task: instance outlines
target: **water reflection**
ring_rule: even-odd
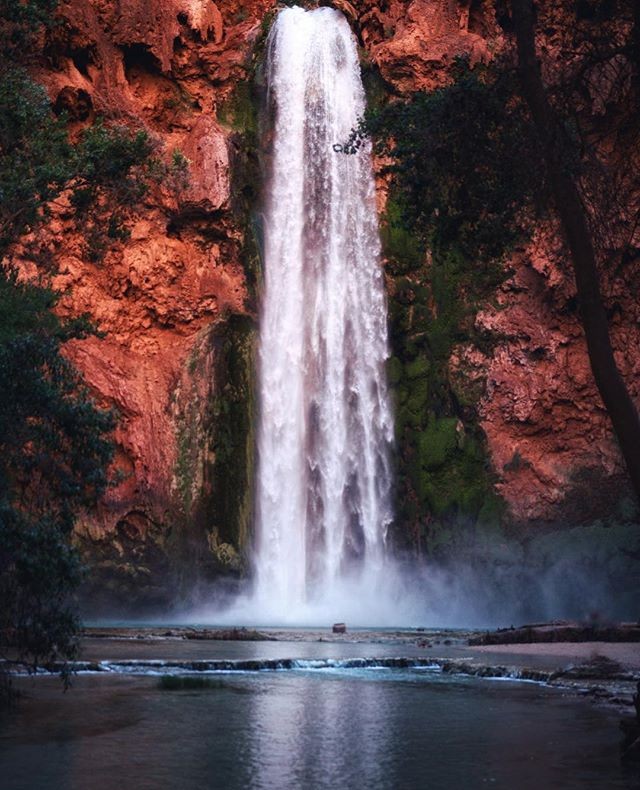
[[[122,790],[206,789],[235,790],[425,790],[466,790],[487,785],[508,790],[538,790],[542,788],[630,788],[638,786],[620,773],[617,720],[599,709],[536,686],[448,678],[437,674],[405,670],[316,671],[296,671],[226,676],[216,689],[193,691],[162,691],[151,678],[81,677],[71,693],[62,695],[57,684],[41,679],[27,683],[31,695],[14,714],[0,721],[0,783],[3,790]]]
[[[260,778],[255,787],[270,788],[281,786],[322,787],[358,786],[365,787],[384,787],[388,782],[386,745],[396,740],[393,707],[384,691],[375,684],[363,682],[345,686],[338,677],[327,676],[323,681],[309,683],[304,694],[293,696],[274,693],[256,695],[253,702],[251,732],[253,764],[260,770]],[[383,741],[380,737],[381,731],[389,735]]]

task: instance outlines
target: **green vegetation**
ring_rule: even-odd
[[[226,683],[218,678],[213,678],[206,676],[186,676],[164,675],[160,677],[158,684],[159,689],[171,691],[190,690],[219,690],[226,687]]]
[[[495,479],[487,458],[484,435],[478,424],[477,404],[485,389],[482,377],[468,367],[462,354],[452,363],[458,349],[474,346],[488,354],[495,339],[478,330],[475,319],[479,308],[491,302],[498,286],[506,278],[505,255],[527,235],[529,215],[522,211],[545,187],[521,156],[522,145],[528,145],[528,128],[515,94],[512,74],[472,68],[462,59],[456,65],[451,84],[434,92],[414,94],[408,101],[383,104],[379,98],[342,148],[348,155],[356,152],[367,135],[374,135],[378,151],[390,157],[392,185],[381,230],[383,249],[388,262],[391,357],[387,371],[396,398],[396,433],[398,448],[398,522],[416,546],[436,553],[449,547],[457,531],[475,526],[501,523],[502,505],[494,490]]]
[[[486,269],[501,259],[527,228],[527,218],[521,212],[544,187],[532,164],[538,154],[538,147],[518,96],[513,72],[477,66],[471,70],[467,60],[460,58],[456,63],[450,84],[434,91],[416,93],[407,101],[373,106],[341,148],[346,154],[354,154],[368,135],[376,137],[378,150],[390,156],[396,206],[392,208],[391,220],[394,225],[404,224],[423,247],[448,251],[455,248],[464,256],[474,259],[477,275],[484,277]]]
[[[5,0],[1,2],[0,49],[4,55],[0,75],[0,419],[0,654],[33,667],[43,662],[72,658],[76,652],[77,622],[71,597],[81,577],[81,565],[70,540],[77,515],[93,504],[108,484],[106,471],[113,449],[108,437],[114,425],[114,415],[97,407],[80,377],[62,351],[65,343],[97,332],[86,318],[62,319],[55,311],[58,298],[46,281],[56,265],[46,253],[32,249],[23,237],[48,222],[54,211],[87,234],[87,254],[126,234],[125,211],[141,199],[151,179],[162,175],[148,136],[98,122],[84,131],[75,145],[66,138],[65,119],[54,117],[45,91],[31,80],[24,69],[24,62],[39,55],[33,42],[53,20],[54,3],[49,0]],[[20,259],[31,257],[38,267],[39,280],[24,281],[12,263],[16,243],[21,242]]]
[[[12,62],[28,60],[33,54],[33,43],[36,36],[44,29],[52,27],[55,22],[54,14],[59,0],[0,0],[0,53]]]
[[[0,146],[3,154],[0,163],[0,182],[2,189],[0,208],[0,255],[4,255],[14,240],[51,217],[54,212],[61,218],[71,222],[85,236],[85,253],[90,260],[99,261],[108,245],[128,237],[127,213],[143,199],[151,183],[167,177],[183,178],[187,165],[185,158],[175,150],[170,166],[166,166],[154,154],[154,145],[145,131],[133,132],[123,126],[109,126],[101,119],[84,130],[76,144],[69,142],[64,117],[57,118],[53,115],[45,90],[31,80],[20,67],[0,70]]]
[[[254,436],[253,431],[254,409],[253,374],[255,327],[252,319],[244,316],[231,316],[227,322],[217,350],[216,369],[217,394],[210,405],[213,424],[214,479],[213,498],[216,503],[215,534],[216,543],[229,545],[240,553],[247,547],[250,531]],[[224,554],[219,558],[224,563]]]
[[[178,457],[174,474],[176,487],[179,493],[186,534],[190,532],[190,552],[199,544],[203,548],[196,560],[204,574],[237,573],[243,569],[243,554],[248,542],[250,525],[253,458],[253,349],[255,329],[253,320],[249,316],[230,315],[223,321],[205,331],[187,364],[190,384],[189,390],[178,395],[179,415],[177,421]]]
[[[238,82],[229,98],[218,109],[218,120],[224,125],[241,134],[248,135],[257,135],[259,124],[255,92],[255,87],[252,82],[246,80]]]
[[[468,298],[479,299],[482,288],[486,299],[491,298],[492,284],[473,278],[474,265],[458,252],[446,255],[434,253],[419,266],[407,272],[406,258],[401,261],[401,273],[395,276],[390,297],[390,337],[393,355],[389,362],[389,379],[396,401],[396,434],[398,450],[398,521],[401,526],[408,525],[414,543],[432,553],[445,548],[455,530],[486,521],[499,522],[502,507],[494,490],[494,477],[487,458],[484,436],[478,422],[477,404],[484,391],[484,380],[473,371],[468,371],[462,362],[453,368],[450,360],[457,346],[473,343],[488,344],[489,338],[477,336],[474,321],[477,308]],[[395,272],[392,259],[388,271]]]
[[[105,471],[113,449],[107,437],[114,423],[112,414],[97,409],[75,370],[61,353],[62,344],[71,338],[84,338],[91,329],[85,321],[62,321],[52,311],[57,300],[54,292],[41,286],[18,282],[14,275],[3,272],[0,278],[0,596],[0,654],[35,665],[61,657],[74,657],[77,622],[68,598],[80,579],[80,563],[69,542],[77,512],[91,505],[108,484]]]
[[[259,108],[262,100],[260,83],[255,74],[253,79],[238,83],[230,97],[218,110],[218,120],[234,132],[232,140],[234,153],[231,165],[232,181],[231,187],[233,211],[242,232],[241,259],[243,263],[249,289],[254,297],[260,279],[261,265],[260,253],[262,242],[261,216],[257,209],[259,201],[262,176],[260,157],[260,140],[261,134]],[[264,41],[256,47],[254,71],[259,74]],[[264,27],[263,40],[268,33],[268,27]]]

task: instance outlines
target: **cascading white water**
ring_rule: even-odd
[[[279,12],[268,41],[267,69],[269,106],[274,118],[272,168],[265,211],[265,274],[259,350],[259,400],[254,612],[275,622],[305,621],[307,608],[330,600],[335,618],[343,611],[334,609],[341,596],[373,596],[384,572],[386,531],[391,520],[389,450],[394,432],[384,370],[387,351],[386,310],[370,152],[365,147],[354,157],[334,152],[334,145],[345,140],[363,112],[365,100],[355,39],[342,13],[326,7],[307,12],[295,6]]]

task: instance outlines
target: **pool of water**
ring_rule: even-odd
[[[559,788],[638,788],[640,782],[622,771],[618,757],[617,716],[558,690],[530,683],[482,680],[445,675],[426,668],[336,668],[216,673],[214,688],[190,690],[164,690],[157,675],[88,674],[76,676],[72,690],[63,694],[55,677],[24,678],[17,682],[26,695],[16,709],[0,718],[0,786],[5,790],[86,790],[190,788],[301,790],[348,788],[378,790],[505,788],[512,790]],[[341,658],[366,652],[363,646],[271,643],[185,644],[181,642],[137,645],[96,641],[87,653],[97,658],[150,657],[184,658],[206,650],[209,657],[259,657]],[[381,645],[368,646],[370,655],[380,654]],[[386,645],[383,652],[398,654],[398,649]]]

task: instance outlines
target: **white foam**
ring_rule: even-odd
[[[267,66],[269,99],[274,114],[273,163],[266,208],[264,293],[259,344],[259,418],[257,448],[255,590],[224,619],[233,623],[322,624],[339,617],[364,626],[398,623],[398,611],[385,583],[393,567],[387,563],[386,538],[391,519],[389,450],[393,437],[393,422],[385,375],[385,361],[388,355],[386,307],[370,152],[366,146],[354,157],[335,152],[334,145],[345,139],[366,107],[355,39],[342,13],[325,7],[306,12],[297,7],[281,10],[269,36]]]

